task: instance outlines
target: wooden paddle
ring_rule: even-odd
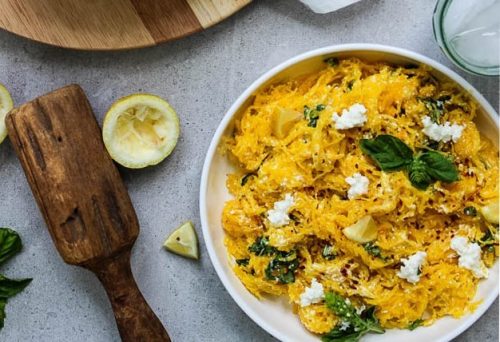
[[[100,130],[83,90],[78,85],[71,85],[48,94],[11,111],[6,118],[8,133],[57,249],[65,262],[87,268],[96,274],[104,287],[111,302],[122,341],[170,341],[169,336],[159,320],[148,305],[136,284],[131,271],[130,262],[131,249],[139,233],[139,224],[127,191],[113,162],[104,147]]]

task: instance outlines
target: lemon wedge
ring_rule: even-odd
[[[9,93],[5,87],[0,83],[0,142],[1,144],[7,135],[7,130],[5,124],[5,117],[8,112],[13,108],[13,102],[11,97]]]
[[[485,219],[487,221],[490,223],[499,225],[499,203],[497,202],[493,202],[493,203],[486,205],[481,208],[481,213]]]
[[[378,231],[376,223],[370,215],[366,215],[354,224],[348,227],[343,230],[344,235],[351,240],[360,243],[366,243],[372,241],[376,239],[378,235]]]
[[[183,224],[171,233],[165,241],[164,246],[168,251],[172,252],[181,256],[197,260],[199,258],[198,243],[198,239],[192,222],[188,221]]]
[[[148,94],[134,94],[120,99],[113,104],[106,114],[103,125],[103,137],[104,143],[111,157],[118,163],[126,167],[135,169],[158,164],[168,156],[177,144],[180,129],[178,116],[169,103],[157,96]]]
[[[273,134],[278,138],[283,138],[287,136],[293,127],[297,122],[303,118],[303,114],[293,110],[281,108],[277,108],[272,114],[272,126]]]

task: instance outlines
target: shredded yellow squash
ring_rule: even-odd
[[[227,186],[234,198],[226,203],[222,219],[228,253],[235,259],[234,272],[250,292],[259,298],[265,295],[287,296],[304,326],[311,332],[325,334],[341,324],[341,319],[319,298],[304,304],[301,298],[314,280],[322,285],[324,293],[333,292],[340,295],[360,311],[365,307],[375,306],[375,315],[383,328],[407,328],[416,322],[429,325],[444,315],[459,317],[474,309],[478,303],[473,301],[479,280],[470,269],[459,265],[459,255],[450,245],[453,237],[462,236],[481,246],[481,262],[490,268],[498,257],[498,223],[487,222],[480,214],[481,207],[498,202],[499,184],[499,150],[477,130],[474,120],[479,106],[453,83],[438,81],[426,66],[399,66],[350,58],[332,62],[318,72],[270,86],[258,92],[235,125],[234,134],[226,138],[224,151],[240,168],[239,172],[228,175]],[[360,147],[360,139],[372,139],[383,134],[398,138],[415,152],[435,150],[452,161],[458,172],[458,180],[448,183],[437,180],[424,190],[413,186],[406,171],[383,171]],[[432,141],[423,131],[424,116],[432,117],[440,125],[447,123],[462,126],[460,138],[445,142]],[[368,215],[375,221],[376,239],[362,244],[347,237],[342,231]],[[338,129],[332,116],[343,116],[355,104],[364,106],[366,121],[352,128]],[[418,252],[426,252],[425,261],[418,266],[417,281],[411,282],[400,275],[404,261]],[[356,173],[369,180],[367,190],[352,198],[347,195],[351,186],[346,180]],[[287,216],[277,216],[281,223],[271,223],[271,216],[280,210]],[[288,195],[293,201],[279,208]],[[364,236],[373,240],[373,234]]]

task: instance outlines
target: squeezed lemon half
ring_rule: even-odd
[[[182,256],[193,259],[199,259],[198,243],[198,239],[192,222],[188,221],[183,224],[171,233],[165,241],[163,246],[169,251]]]
[[[172,152],[177,143],[180,129],[178,116],[169,103],[157,96],[148,94],[133,94],[117,100],[111,107],[106,114],[103,125],[103,137],[104,143],[111,157],[118,163],[129,168],[142,168],[160,163]]]
[[[5,124],[5,117],[8,112],[13,108],[13,102],[11,97],[9,93],[5,87],[0,83],[0,142],[1,144],[7,135],[7,130]]]

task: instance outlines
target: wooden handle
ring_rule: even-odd
[[[126,250],[112,258],[94,265],[85,266],[96,274],[106,291],[112,306],[120,335],[124,342],[160,342],[171,341],[161,322],[156,316],[146,301],[138,288],[131,271],[130,260],[130,250]]]

